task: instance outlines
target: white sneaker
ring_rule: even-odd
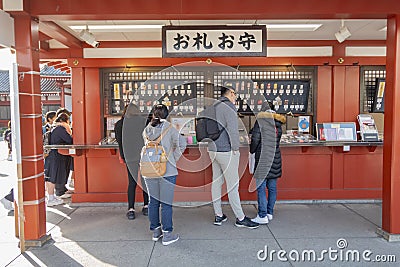
[[[9,156],[7,158],[8,161],[12,161],[12,155],[10,153]]]
[[[267,216],[263,218],[259,217],[259,216],[258,214],[255,218],[251,219],[251,221],[261,224],[268,224],[269,221]]]
[[[71,198],[72,194],[66,193],[65,193],[62,195],[58,197],[62,199]]]
[[[59,205],[64,203],[63,200],[56,198],[53,199],[48,201],[47,204],[48,207],[55,206]]]
[[[267,217],[270,222],[273,218],[273,215],[271,214],[267,214]]]

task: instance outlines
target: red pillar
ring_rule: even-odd
[[[19,78],[18,84],[19,88],[19,93],[21,148],[21,155],[22,161],[19,167],[20,173],[19,178],[22,178],[24,220],[24,237],[27,246],[36,246],[47,240],[46,231],[46,218],[44,184],[43,150],[42,143],[41,96],[39,68],[39,29],[38,20],[25,13],[14,16],[15,28],[15,38]]]
[[[378,230],[379,233],[389,240],[400,240],[400,149],[400,120],[397,118],[400,113],[400,22],[400,14],[390,17],[387,21],[387,51],[386,74],[385,109],[384,129],[383,182],[382,227],[383,231]]]
[[[85,91],[85,69],[80,67],[73,67],[71,72],[72,74],[72,94],[73,126],[73,136],[74,144],[86,144],[86,130],[85,105],[86,105],[85,100],[86,96]],[[79,202],[77,200],[81,194],[84,194],[88,192],[87,175],[86,164],[86,158],[85,154],[74,158],[74,174],[76,178],[74,182],[75,186],[75,194],[72,195],[72,202]]]

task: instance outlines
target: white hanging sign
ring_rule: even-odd
[[[266,56],[266,25],[254,25],[252,26],[164,26],[162,29],[162,39],[163,57],[201,57],[216,56],[220,57],[229,56],[238,56],[242,57],[255,56]]]

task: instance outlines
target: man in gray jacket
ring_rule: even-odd
[[[216,119],[222,132],[217,140],[209,144],[208,150],[212,163],[213,177],[212,188],[211,186],[213,204],[215,215],[214,225],[220,225],[228,219],[222,211],[221,202],[221,190],[225,179],[227,187],[229,202],[236,217],[235,225],[238,227],[256,228],[260,225],[252,221],[244,215],[241,205],[238,189],[239,185],[239,178],[238,169],[240,156],[239,149],[240,142],[239,137],[237,110],[235,106],[236,97],[236,93],[234,89],[225,87],[221,87],[221,96],[219,99],[220,103],[215,104]]]

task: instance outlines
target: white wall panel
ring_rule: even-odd
[[[84,48],[84,58],[161,58],[162,54],[161,48]],[[267,57],[309,57],[332,56],[333,50],[329,45],[325,47],[273,47],[267,48]]]
[[[346,47],[346,52],[345,50],[346,56],[386,56],[386,47]]]
[[[328,56],[332,56],[333,52],[333,48],[330,46],[324,46],[320,47],[268,47],[267,50],[267,57],[315,57]]]
[[[7,13],[2,10],[0,10],[0,30],[1,28],[0,37],[0,46],[11,47],[15,47],[14,25],[14,19],[10,17],[8,13]]]

